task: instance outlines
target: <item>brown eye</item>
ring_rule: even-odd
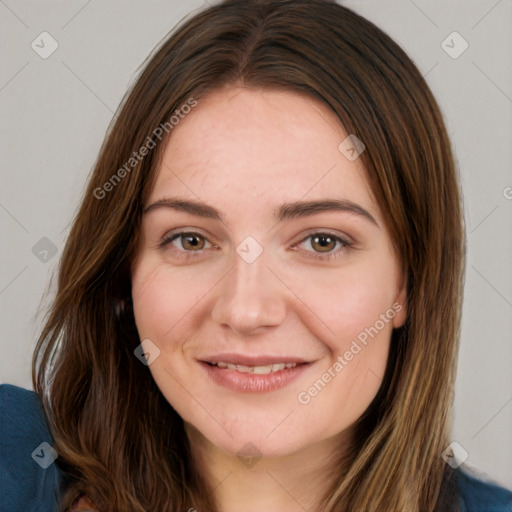
[[[163,248],[167,246],[180,252],[187,253],[200,252],[204,249],[208,249],[210,244],[205,237],[197,233],[191,232],[184,232],[180,233],[175,233],[167,236],[159,243],[159,247]]]
[[[318,252],[329,252],[333,250],[336,246],[336,244],[339,239],[328,234],[316,234],[311,236],[311,247]]]
[[[325,261],[333,259],[343,255],[352,247],[352,243],[348,240],[334,234],[326,232],[318,232],[310,235],[303,239],[300,243],[302,254],[307,258]]]
[[[182,234],[178,235],[182,242],[181,242],[183,249],[192,251],[196,250],[200,250],[204,248],[205,244],[205,239],[199,235],[193,234]]]

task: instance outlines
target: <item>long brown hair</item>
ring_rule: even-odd
[[[357,425],[349,462],[339,473],[321,508],[327,512],[431,512],[436,510],[445,471],[441,454],[449,442],[458,345],[464,266],[464,230],[459,187],[452,152],[440,110],[420,72],[403,50],[376,26],[347,8],[328,0],[229,0],[196,13],[160,45],[149,59],[133,87],[125,96],[101,149],[63,253],[59,271],[58,291],[34,354],[33,385],[43,401],[62,469],[68,477],[63,509],[81,492],[88,494],[102,511],[149,511],[217,510],[211,493],[194,467],[182,420],[160,393],[148,369],[133,354],[140,343],[131,307],[129,266],[138,238],[143,207],[154,180],[166,139],[173,134],[169,118],[224,84],[240,83],[251,87],[300,92],[325,103],[335,112],[348,134],[355,134],[367,147],[360,157],[407,278],[407,323],[393,332],[387,370],[378,394]]]

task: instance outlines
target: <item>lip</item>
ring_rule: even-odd
[[[207,374],[209,378],[219,385],[236,392],[245,393],[266,393],[279,390],[294,381],[308,369],[312,363],[295,357],[271,356],[245,356],[234,354],[223,354],[218,356],[211,356],[199,362]],[[234,369],[222,368],[208,363],[211,362],[224,362],[234,364],[239,364],[245,366],[264,366],[272,364],[289,363],[296,363],[297,366],[265,374],[243,373]]]
[[[224,362],[232,364],[237,364],[247,366],[264,366],[272,364],[291,363],[296,363],[297,365],[310,362],[310,361],[292,356],[280,355],[248,355],[232,353],[221,353],[203,357],[199,360],[202,362],[214,362],[212,363]]]

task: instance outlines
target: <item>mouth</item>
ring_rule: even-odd
[[[291,357],[249,357],[237,355],[223,355],[225,356],[213,357],[199,361],[211,380],[217,384],[234,391],[245,393],[258,393],[275,391],[289,384],[305,371],[313,362]]]
[[[247,366],[245,365],[228,363],[223,361],[216,362],[206,361],[206,365],[215,366],[221,369],[225,369],[234,370],[241,373],[250,373],[260,375],[266,375],[271,373],[275,373],[287,369],[295,368],[298,364],[293,362],[287,363],[276,363],[267,365],[253,366]],[[298,363],[301,364],[309,364],[307,363]]]

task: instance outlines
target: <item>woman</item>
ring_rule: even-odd
[[[61,504],[62,510],[157,511],[408,511],[484,510],[492,501],[508,511],[512,493],[469,478],[446,463],[458,343],[464,262],[464,233],[459,188],[450,145],[439,109],[421,74],[401,49],[377,27],[349,10],[329,0],[227,1],[198,13],[171,35],[152,56],[121,108],[103,146],[62,256],[57,296],[35,352],[33,379],[48,421],[63,478]]]

